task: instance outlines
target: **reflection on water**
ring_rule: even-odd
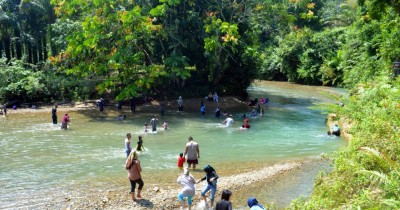
[[[0,144],[2,151],[0,174],[0,206],[7,208],[18,208],[30,206],[43,205],[54,197],[62,195],[52,193],[56,190],[67,193],[71,186],[83,186],[92,181],[99,182],[125,178],[124,162],[126,157],[124,150],[124,137],[127,132],[132,132],[134,143],[139,135],[143,136],[145,151],[140,154],[145,176],[152,176],[160,178],[162,174],[175,174],[177,155],[184,150],[188,136],[192,136],[199,143],[201,152],[200,167],[206,164],[216,165],[222,174],[240,163],[294,160],[317,156],[321,153],[332,152],[342,145],[340,139],[325,135],[326,127],[324,123],[325,116],[318,111],[308,108],[313,104],[319,102],[329,102],[325,95],[318,92],[337,91],[326,88],[303,86],[294,86],[284,83],[265,83],[248,88],[251,97],[269,97],[270,101],[263,118],[250,118],[251,130],[239,130],[242,120],[238,117],[243,113],[249,114],[250,109],[244,110],[228,110],[237,122],[233,128],[226,128],[220,124],[224,119],[216,119],[212,113],[202,118],[196,113],[181,113],[168,109],[164,118],[169,121],[169,130],[165,131],[161,129],[162,119],[157,133],[144,133],[143,125],[150,120],[150,113],[129,115],[126,121],[116,121],[117,112],[109,112],[103,116],[94,111],[85,111],[69,112],[71,123],[68,131],[61,130],[59,126],[51,124],[51,113],[29,113],[18,115],[10,115],[7,120],[2,119],[0,131]],[[18,200],[22,197],[29,200]]]

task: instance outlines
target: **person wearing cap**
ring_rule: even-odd
[[[208,165],[206,165],[203,169],[203,170],[206,174],[203,178],[197,181],[197,183],[198,183],[202,181],[207,180],[207,184],[205,188],[203,189],[201,193],[202,199],[206,204],[207,207],[206,197],[206,193],[211,190],[210,196],[211,206],[209,207],[212,207],[214,202],[215,195],[217,188],[217,180],[219,177],[218,175],[212,166]]]
[[[193,171],[198,163],[198,160],[200,157],[199,147],[198,143],[193,140],[193,137],[189,136],[188,139],[189,142],[186,144],[185,149],[184,156],[188,155],[187,156],[187,161],[189,169],[193,164]]]
[[[182,174],[178,177],[177,182],[178,183],[182,185],[182,188],[178,194],[178,198],[179,200],[182,204],[182,208],[185,208],[185,203],[184,198],[187,197],[187,199],[188,209],[191,210],[192,203],[192,199],[195,194],[195,184],[196,182],[194,177],[189,173],[189,169],[186,167],[185,167]]]
[[[230,127],[234,124],[236,124],[236,121],[235,123],[232,117],[233,117],[231,114],[221,123],[226,125],[226,127]]]
[[[130,194],[131,194],[132,201],[137,201],[137,199],[141,199],[141,190],[143,189],[144,183],[141,177],[141,173],[142,169],[140,163],[138,159],[138,153],[134,150],[132,150],[127,159],[125,168],[128,172],[128,178],[130,182],[131,186]],[[135,192],[136,184],[139,184],[138,189],[136,197],[135,196]]]
[[[255,197],[252,197],[248,198],[248,199],[247,203],[250,208],[250,210],[265,210],[265,207],[258,203],[257,199]]]

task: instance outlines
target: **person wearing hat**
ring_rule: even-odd
[[[236,122],[234,122],[233,117],[231,114],[221,123],[226,125],[226,127],[230,127],[234,124],[236,124]]]
[[[219,177],[218,175],[212,166],[208,165],[206,165],[203,169],[203,170],[206,174],[203,178],[197,181],[197,183],[201,182],[202,181],[207,180],[207,184],[205,188],[202,190],[201,194],[202,198],[207,205],[206,198],[206,193],[211,190],[210,196],[211,204],[210,208],[211,207],[213,206],[215,195],[217,188],[217,180]]]
[[[184,198],[187,197],[187,199],[188,209],[191,210],[192,203],[192,199],[195,194],[195,184],[196,182],[194,177],[189,173],[189,169],[186,167],[185,167],[182,174],[178,177],[177,182],[178,183],[182,185],[182,188],[178,194],[178,198],[179,200],[182,204],[182,208],[185,208],[185,203]]]
[[[252,197],[248,198],[248,199],[247,203],[250,208],[250,210],[265,210],[265,207],[258,203],[257,199],[255,197]]]

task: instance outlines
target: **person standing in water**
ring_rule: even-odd
[[[134,150],[132,150],[127,159],[125,168],[128,172],[128,178],[130,182],[131,186],[131,188],[130,192],[132,201],[136,202],[137,200],[142,198],[141,196],[141,192],[143,188],[144,184],[144,183],[141,176],[142,167],[141,169],[140,161],[138,159],[138,153]],[[135,198],[135,192],[136,184],[138,184],[139,185],[137,193]]]
[[[57,112],[56,114],[58,106],[59,105],[55,105],[52,109],[52,118],[53,124],[57,124]]]
[[[68,113],[65,113],[63,118],[62,121],[61,129],[67,130],[69,121],[70,121]]]
[[[199,146],[198,143],[193,140],[193,137],[189,136],[188,139],[189,142],[186,145],[184,155],[185,157],[187,154],[187,159],[188,167],[190,168],[192,164],[193,166],[193,171],[198,163],[198,159],[200,158]]]
[[[155,132],[157,130],[157,126],[158,120],[154,114],[151,120],[150,119],[150,124],[152,128],[152,132]]]
[[[8,116],[7,115],[7,104],[4,104],[3,107],[4,117]]]
[[[234,119],[233,121],[233,117],[234,116],[230,115],[221,123],[226,125],[226,127],[231,127],[234,123],[235,125]]]
[[[206,109],[204,102],[205,101],[202,101],[200,107],[200,109],[201,115],[205,115]]]
[[[138,138],[136,149],[136,151],[144,151],[144,149],[142,137],[143,136],[139,135]]]
[[[131,133],[127,133],[126,135],[125,142],[125,149],[127,156],[128,157],[131,152],[132,149],[131,144]]]
[[[181,96],[180,95],[177,101],[178,103],[178,111],[183,111],[183,100]]]
[[[99,107],[99,111],[102,113],[104,109],[104,103],[103,98],[100,98],[98,105]]]

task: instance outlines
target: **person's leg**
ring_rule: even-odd
[[[137,194],[137,198],[141,199],[142,198],[141,195],[141,191],[144,185],[144,183],[142,179],[141,178],[137,180],[136,180],[139,185]]]
[[[202,199],[206,204],[207,206],[206,197],[206,193],[211,189],[211,185],[210,184],[206,184],[208,185],[203,189],[201,193]]]
[[[184,207],[184,196],[181,192],[180,194],[179,192],[178,197],[179,203],[180,201],[183,209]]]
[[[187,203],[188,201],[188,210],[191,210],[192,202],[192,197],[194,196],[188,196]]]
[[[217,187],[215,183],[215,186],[210,186],[211,191],[210,195],[211,205],[212,208],[214,202],[216,190],[216,186]]]
[[[131,186],[130,194],[131,194],[132,201],[136,201],[135,195],[135,191],[136,183],[135,181],[130,180]]]

